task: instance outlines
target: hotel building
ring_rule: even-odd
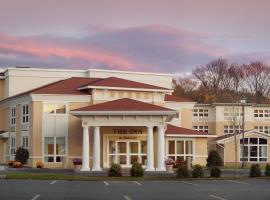
[[[86,70],[72,70],[21,68],[8,68],[0,72],[0,164],[13,159],[17,148],[21,147],[28,148],[30,155],[28,165],[34,167],[38,161],[42,161],[46,167],[73,168],[73,158],[81,158],[83,162],[81,171],[99,171],[108,167],[113,163],[118,163],[125,167],[129,167],[135,162],[141,162],[147,171],[165,171],[164,163],[166,158],[185,160],[190,157],[193,164],[205,165],[208,151],[214,149],[218,150],[224,160],[224,164],[233,164],[237,158],[239,163],[242,158],[242,142],[241,137],[243,109],[241,104],[199,104],[190,100],[172,95],[172,74],[166,74],[134,72],[90,69]],[[245,128],[244,161],[263,163],[268,162],[269,153],[268,144],[270,128],[270,109],[268,105],[245,104],[244,108]],[[238,155],[235,159],[235,137],[236,138]]]

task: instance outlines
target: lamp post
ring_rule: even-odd
[[[244,108],[246,101],[245,97],[244,99],[243,97],[240,101],[240,102],[242,105],[242,168],[244,168],[245,158],[245,149],[244,151],[245,144],[245,140],[244,142],[245,138],[244,133],[246,131],[244,130],[245,124],[245,110]]]

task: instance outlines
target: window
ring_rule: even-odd
[[[243,145],[242,147],[243,141],[243,139],[240,139],[240,161],[242,161],[244,160],[248,162],[267,162],[268,154],[268,150],[267,139],[261,138],[245,138],[244,143],[244,152],[243,149]]]
[[[227,120],[231,120],[235,117],[242,117],[243,115],[242,108],[240,107],[225,107],[224,110],[224,119]]]
[[[193,130],[195,130],[203,132],[208,133],[208,126],[203,126],[199,125],[201,126],[193,126]]]
[[[12,136],[10,138],[10,154],[11,156],[15,156],[16,152],[16,137]]]
[[[172,139],[168,140],[167,154],[166,157],[171,158],[176,161],[176,160],[180,160],[183,161],[187,159],[187,157],[191,157],[191,161],[192,160],[194,159],[193,144],[193,140],[183,139],[177,139],[171,140]]]
[[[44,140],[44,161],[47,162],[51,162],[55,163],[59,162],[63,162],[64,157],[66,156],[65,137],[45,137]]]
[[[25,149],[28,149],[29,145],[28,147],[28,136],[23,136],[21,140],[23,140],[20,142],[22,142],[21,146]]]
[[[12,107],[10,111],[10,123],[12,126],[16,125],[16,107]]]
[[[255,126],[255,129],[261,132],[268,134],[270,134],[270,126]]]
[[[49,114],[66,114],[66,104],[55,104],[47,103],[45,104],[44,105],[44,113]]]
[[[203,117],[208,117],[208,109],[203,109],[199,108],[201,109],[193,109],[193,117],[200,117],[198,118]]]
[[[225,125],[224,128],[224,133],[227,134],[233,134],[234,132],[234,126],[232,125]],[[236,125],[235,128],[235,133],[241,133],[243,129],[242,126]]]
[[[26,124],[29,123],[29,108],[28,104],[24,104],[26,105],[22,105],[22,124]]]
[[[254,112],[254,118],[259,119],[269,119],[270,117],[270,110],[266,109],[255,109]]]

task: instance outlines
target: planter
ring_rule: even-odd
[[[166,165],[166,171],[172,173],[173,173],[173,165]]]
[[[74,172],[80,172],[80,170],[82,166],[81,164],[78,164],[74,165],[74,170],[73,168]]]

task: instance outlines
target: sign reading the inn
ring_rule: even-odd
[[[113,129],[113,134],[143,134],[143,131],[140,129]]]

